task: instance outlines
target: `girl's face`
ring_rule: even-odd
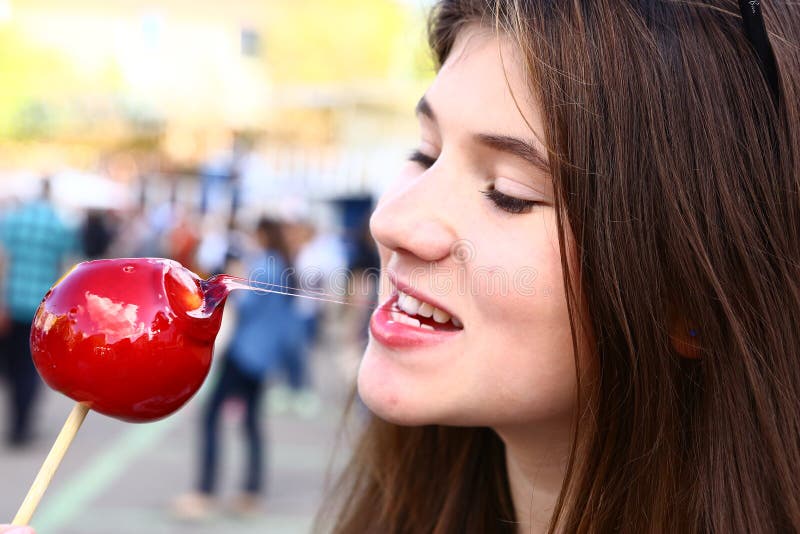
[[[575,396],[575,370],[557,235],[553,188],[547,168],[547,155],[537,137],[542,138],[541,120],[526,83],[519,57],[509,42],[475,26],[463,29],[447,60],[417,108],[422,133],[417,151],[403,168],[393,186],[382,197],[369,223],[386,274],[381,280],[380,301],[383,305],[370,319],[370,339],[359,370],[358,385],[362,400],[380,417],[399,424],[429,424],[495,426],[550,420],[562,421],[571,415]],[[399,292],[416,294],[423,303],[405,297]]]

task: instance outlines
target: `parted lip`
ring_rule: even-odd
[[[395,289],[401,291],[406,294],[414,297],[446,312],[452,317],[458,320],[463,326],[463,320],[450,309],[439,301],[431,297],[425,293],[413,287],[399,278],[397,274],[389,271],[388,276]],[[386,302],[391,302],[391,297],[390,299]]]

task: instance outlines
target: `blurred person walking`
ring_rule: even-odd
[[[220,412],[226,400],[238,397],[244,404],[243,424],[247,443],[247,460],[242,491],[232,506],[235,512],[246,515],[256,512],[264,489],[264,438],[262,434],[261,401],[266,381],[283,359],[285,354],[294,351],[302,341],[302,325],[293,310],[290,296],[277,294],[266,294],[246,291],[232,293],[229,304],[235,307],[237,320],[232,339],[221,362],[222,367],[205,409],[202,422],[200,469],[195,492],[179,497],[174,504],[174,512],[179,518],[198,520],[207,518],[216,508],[217,470],[219,454],[219,436],[218,427]],[[258,252],[248,261],[246,277],[264,287],[290,286],[287,250],[279,222],[263,217],[258,223],[256,233]]]
[[[0,303],[0,314],[3,318],[4,333],[0,346],[0,361],[8,382],[10,397],[10,415],[8,419],[7,440],[11,446],[23,446],[31,440],[31,415],[40,380],[32,361],[29,342],[32,319],[44,295],[62,274],[66,257],[76,252],[77,242],[75,231],[61,220],[50,200],[50,182],[45,178],[39,198],[21,205],[0,220],[0,243],[3,253],[3,297]]]
[[[342,241],[331,229],[315,223],[307,216],[287,225],[288,239],[297,285],[293,285],[306,294],[342,294],[346,289],[346,251]],[[309,359],[317,343],[325,310],[321,301],[306,299],[295,299],[292,304],[303,325],[303,343],[296,346],[296,350],[286,354],[281,364],[288,383],[288,389],[281,387],[275,389],[271,398],[278,412],[291,408],[300,417],[312,418],[318,411],[320,406],[318,395],[313,391],[311,378],[309,374]]]

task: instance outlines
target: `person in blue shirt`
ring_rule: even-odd
[[[242,492],[234,506],[240,512],[256,511],[263,488],[264,470],[264,441],[261,429],[261,401],[267,380],[271,373],[278,370],[287,353],[297,350],[297,345],[303,342],[302,324],[294,311],[290,296],[286,295],[248,291],[238,291],[231,294],[228,305],[235,307],[237,320],[231,341],[222,359],[222,368],[203,415],[200,463],[200,470],[195,493],[182,496],[176,503],[176,514],[187,518],[202,519],[213,507],[217,482],[218,448],[218,425],[221,407],[228,398],[237,397],[243,401],[245,409],[243,421],[247,445],[247,462]],[[256,231],[259,252],[246,262],[251,283],[262,287],[278,289],[292,285],[291,270],[281,227],[277,221],[264,218],[259,221]]]
[[[22,446],[31,440],[31,413],[39,387],[40,380],[32,361],[29,344],[31,322],[42,298],[63,273],[65,259],[76,251],[77,243],[75,231],[62,221],[50,201],[50,182],[44,179],[40,198],[23,204],[0,219],[0,237],[4,266],[2,298],[0,302],[0,314],[3,318],[5,334],[0,345],[0,363],[8,379],[11,401],[11,413],[7,437],[10,446]]]

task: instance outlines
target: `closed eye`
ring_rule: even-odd
[[[542,204],[541,202],[523,199],[504,194],[493,187],[488,190],[482,190],[481,192],[494,203],[497,208],[512,214],[520,214],[529,213],[535,205]]]
[[[480,191],[499,209],[512,214],[522,214],[530,212],[534,206],[543,203],[535,201],[517,198],[500,192],[492,186],[489,190]],[[409,156],[409,161],[416,162],[426,169],[431,167],[436,163],[436,158],[430,156],[417,149],[413,151]]]
[[[427,155],[423,153],[419,150],[414,150],[409,156],[409,161],[415,162],[421,164],[425,169],[432,167],[436,161],[436,158]]]

